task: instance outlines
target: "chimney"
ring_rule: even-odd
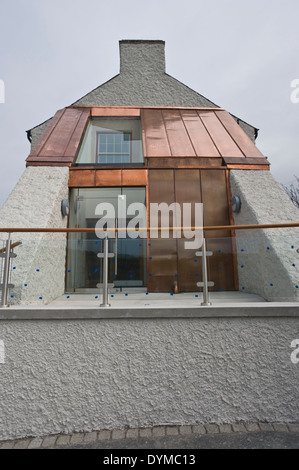
[[[119,40],[120,54],[120,73],[126,74],[124,73],[136,74],[143,73],[155,75],[165,73],[165,41],[159,40]]]

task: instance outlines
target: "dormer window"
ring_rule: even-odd
[[[76,162],[77,165],[85,165],[118,166],[138,165],[143,164],[144,160],[143,156],[140,119],[132,118],[116,118],[96,119],[91,119],[89,123],[82,143],[78,155]]]

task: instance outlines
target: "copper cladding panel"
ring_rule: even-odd
[[[184,233],[182,233],[182,238],[177,240],[178,252],[178,280],[179,292],[197,291],[196,283],[201,280],[201,263],[200,259],[195,257],[195,249],[185,249],[185,242],[191,240],[184,238]],[[183,203],[191,203],[191,225],[195,227],[195,203],[201,203],[201,195],[200,170],[196,169],[191,170],[187,169],[175,170],[175,191],[176,201],[181,205],[181,212],[183,215]],[[182,225],[186,225],[184,222]]]
[[[50,137],[44,145],[39,154],[41,157],[56,156],[63,156],[66,150],[77,125],[83,112],[75,109],[66,109],[63,115],[60,119],[55,128],[54,128]]]
[[[165,158],[157,157],[159,158],[151,157],[146,159],[146,165],[150,168],[194,168],[198,168],[223,167],[223,161],[222,157],[217,158],[215,157],[208,158],[200,157],[169,157]]]
[[[162,110],[162,113],[164,121],[172,156],[177,157],[191,157],[196,156],[195,152],[188,134],[185,127],[179,110]]]
[[[204,217],[204,226],[223,225],[229,225],[229,215],[226,182],[226,174],[224,170],[201,170],[201,179],[202,197]],[[205,234],[209,238],[225,236],[230,236],[230,234],[214,231],[210,231]]]
[[[64,156],[69,156],[73,159],[75,157],[85,130],[87,126],[88,121],[90,114],[89,110],[83,110],[80,118],[79,119],[74,131],[70,139],[67,147],[64,153]]]
[[[160,292],[172,290],[174,280],[177,273],[177,240],[172,238],[166,239],[161,239],[161,234],[159,234],[159,239],[148,239],[148,255],[149,259],[148,264],[148,289],[153,292],[160,291]],[[149,203],[158,203],[165,202],[169,205],[175,201],[174,186],[174,170],[149,170]],[[170,213],[170,226],[173,226],[173,220],[172,213]]]
[[[217,291],[231,291],[235,290],[235,279],[234,262],[233,264],[234,256],[232,246],[232,239],[229,237],[225,238],[207,238],[207,250],[213,252],[213,256],[208,258],[208,266],[209,280],[214,282],[214,287],[210,290]]]
[[[237,143],[245,157],[252,158],[264,158],[263,154],[259,150],[246,134],[239,126],[231,115],[225,111],[217,111],[215,113],[229,134]]]
[[[214,112],[203,112],[199,111],[198,113],[202,121],[210,135],[220,154],[224,157],[245,157],[241,151],[229,134],[218,118]]]
[[[145,157],[170,157],[171,155],[166,132],[164,122],[162,115],[162,111],[159,109],[147,109],[142,111],[141,116],[141,120],[144,137],[144,153]]]
[[[58,111],[52,119],[44,132],[32,150],[27,160],[27,165],[33,164],[35,162],[40,162],[40,164],[48,164],[50,165],[54,163],[62,164],[72,163],[74,159],[83,135],[89,116],[90,112],[88,108],[80,110],[72,108],[66,108],[63,110]]]
[[[139,117],[140,115],[140,108],[126,107],[121,107],[113,106],[109,107],[93,106],[91,109],[91,116],[94,117]]]
[[[137,170],[129,169],[124,169],[126,170],[122,170],[122,185],[125,186],[146,186],[147,184],[147,170],[141,169],[135,169]]]
[[[96,170],[96,185],[97,187],[104,186],[121,186],[121,181],[122,177],[121,170]]]
[[[188,110],[182,110],[181,115],[188,133],[192,142],[193,146],[198,157],[219,157],[220,155],[211,138],[199,117],[196,111]]]
[[[48,124],[45,130],[40,137],[34,146],[27,160],[27,161],[33,157],[38,156],[49,137],[63,114],[65,110],[63,109],[57,111]]]
[[[94,187],[95,185],[95,170],[90,169],[78,170],[72,171],[74,170],[70,169],[69,176],[69,187]]]
[[[208,263],[209,279],[216,284],[212,290],[235,290],[234,275],[234,263],[232,251],[232,243],[230,231],[223,231],[208,231],[204,234],[207,240],[207,249],[213,252],[213,256],[209,258]],[[229,225],[230,223],[228,200],[226,182],[226,172],[221,170],[201,170],[201,177],[202,195],[204,215],[204,225],[208,226],[219,225]]]

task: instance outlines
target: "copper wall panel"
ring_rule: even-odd
[[[184,122],[186,128],[191,140],[197,156],[202,157],[219,157],[220,155],[211,138],[199,117],[196,111],[188,110],[181,110],[181,116]]]
[[[231,291],[235,290],[235,283],[234,262],[233,264],[234,257],[232,247],[232,239],[229,237],[225,238],[207,238],[207,250],[214,252],[212,257],[208,257],[208,271],[209,281],[213,281],[215,285],[211,290],[214,291]]]
[[[167,293],[173,292],[174,286],[174,278],[169,276],[154,276],[148,278],[148,291],[153,293],[158,292],[156,293],[163,292],[169,292]]]
[[[226,175],[224,170],[201,170],[201,179],[202,197],[204,217],[204,226],[223,225],[229,225],[229,217],[226,182]],[[214,231],[210,231],[205,234],[210,238],[225,236],[230,236],[230,234]]]
[[[200,170],[196,169],[180,169],[175,171],[175,196],[176,202],[180,203],[182,214],[183,212],[183,203],[192,203],[191,218],[191,225],[194,226],[195,222],[195,210],[194,203],[201,203]]]
[[[263,154],[259,150],[246,134],[240,127],[229,113],[225,111],[216,111],[215,114],[221,122],[229,134],[234,140],[238,145],[242,152],[246,158],[264,158]]]
[[[109,107],[93,106],[91,109],[91,116],[94,117],[123,117],[121,116],[128,117],[139,117],[140,115],[140,108],[128,107],[121,107],[113,106]]]
[[[124,169],[126,170],[122,170],[122,185],[125,186],[146,186],[147,184],[147,170],[137,169],[136,170],[130,169]]]
[[[95,180],[95,170],[91,169],[77,170],[73,171],[75,170],[70,169],[69,176],[69,187],[93,187],[96,185]]]
[[[176,201],[181,205],[181,220],[183,226],[183,203],[191,203],[191,226],[195,226],[195,203],[201,203],[201,193],[200,170],[196,169],[180,169],[175,171],[175,193]],[[196,283],[201,280],[201,259],[195,257],[196,249],[185,249],[185,241],[191,241],[184,237],[184,232],[182,232],[182,238],[177,240],[178,250],[178,286],[180,292],[197,291]]]
[[[177,240],[172,238],[172,232],[169,239],[161,239],[161,234],[159,234],[159,239],[148,239],[148,287],[149,291],[156,292],[172,291],[173,285],[177,271]],[[158,203],[165,202],[168,204],[175,202],[174,183],[174,170],[149,170],[149,203]],[[170,212],[169,225],[173,226],[173,216]],[[159,216],[159,226],[161,223]]]
[[[243,153],[241,152],[239,148],[223,126],[213,111],[213,113],[207,113],[199,111],[198,113],[202,121],[210,135],[217,148],[219,152],[222,156],[233,157],[244,157]]]
[[[201,258],[195,256],[195,252],[199,250],[186,249],[184,245],[186,239],[182,238],[177,240],[178,252],[178,275],[177,280],[180,293],[181,292],[194,292],[198,291],[197,282],[202,281],[202,269]]]
[[[219,168],[223,166],[223,160],[221,156],[220,158],[214,157],[210,158],[198,157],[178,157],[158,158],[152,157],[145,160],[147,168],[202,168],[219,167]]]
[[[172,156],[185,157],[196,156],[194,149],[185,127],[179,110],[162,110],[162,113],[164,121]]]
[[[141,121],[142,127],[144,134],[144,157],[167,157],[171,156],[171,154],[168,141],[164,123],[161,110],[159,109],[143,109],[141,115]]]
[[[148,268],[150,277],[155,276],[170,276],[174,279],[177,272],[177,240],[172,238],[168,239],[149,239],[150,247],[150,254],[148,262]]]
[[[121,182],[122,178],[121,170],[120,169],[118,170],[96,170],[96,183],[95,181],[96,186],[121,186]]]
[[[234,261],[232,251],[232,241],[230,231],[208,231],[204,233],[207,240],[207,249],[214,252],[213,256],[209,258],[208,267],[209,265],[209,280],[215,282],[215,286],[212,290],[235,290]],[[226,181],[226,172],[222,170],[201,170],[202,200],[203,200],[204,222],[204,226],[226,225],[230,225],[230,220]]]

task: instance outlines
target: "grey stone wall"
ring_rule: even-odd
[[[145,319],[58,321],[0,321],[0,337],[5,346],[5,363],[0,365],[0,440],[39,435],[131,427],[144,427],[163,424],[228,423],[242,421],[299,422],[299,366],[291,362],[291,341],[299,335],[297,318],[249,318],[223,319]]]
[[[299,300],[299,251],[299,229],[284,228],[282,229],[274,229],[243,231],[236,231],[238,269],[240,288],[246,292],[258,294],[270,301],[286,301]],[[242,203],[241,212],[234,215],[235,225],[258,224],[271,224],[287,222],[299,222],[299,211],[292,203],[279,184],[268,171],[246,170],[235,170],[230,172],[230,180],[232,195],[239,195]]]
[[[46,303],[56,298],[64,292],[65,277],[66,235],[62,234],[17,233],[12,235],[13,241],[22,241],[22,245],[14,249],[17,255],[12,264],[12,273],[11,280],[15,287],[10,293],[10,303]],[[31,167],[27,168],[0,211],[0,227],[25,228],[67,227],[67,218],[63,218],[61,212],[61,201],[68,198],[68,168],[62,167]],[[2,232],[0,239],[5,240],[7,235]]]

